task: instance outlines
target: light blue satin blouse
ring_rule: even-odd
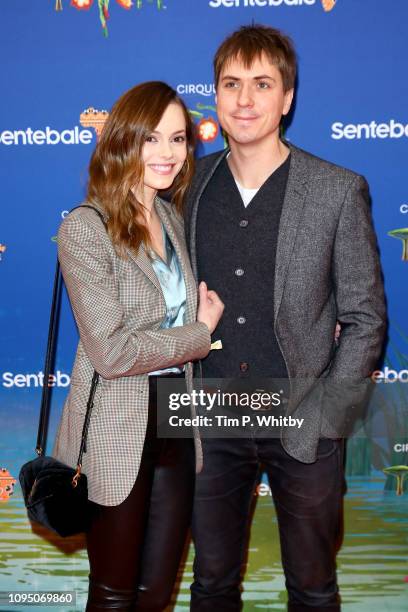
[[[185,310],[186,306],[186,288],[179,260],[173,245],[167,234],[162,224],[163,238],[165,247],[166,261],[163,261],[155,252],[151,253],[153,269],[160,283],[166,305],[166,316],[160,328],[170,328],[184,325]],[[150,372],[149,375],[161,375],[165,373],[179,373],[184,370],[184,366],[180,367],[172,367],[161,370]]]

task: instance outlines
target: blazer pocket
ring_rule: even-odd
[[[89,383],[81,382],[73,380],[71,384],[69,395],[67,401],[69,410],[79,414],[85,415],[89,398],[91,387],[91,380]],[[95,392],[91,417],[92,418],[96,417],[99,411],[101,396],[100,380],[99,381]]]
[[[131,417],[137,419],[141,409],[147,409],[148,401],[148,382],[146,389],[144,384],[141,380],[135,381],[136,377],[120,377],[113,379],[101,381],[100,394],[98,409],[99,413],[103,419],[107,418],[113,421]]]

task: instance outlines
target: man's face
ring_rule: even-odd
[[[279,127],[282,115],[286,115],[289,111],[293,96],[293,89],[284,93],[282,78],[279,70],[263,53],[260,58],[256,58],[250,68],[246,68],[241,61],[234,59],[225,65],[221,72],[217,90],[217,112],[220,123],[229,138],[230,143],[242,145],[259,143],[279,138]]]

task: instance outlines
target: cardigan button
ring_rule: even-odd
[[[244,219],[243,219],[239,222],[239,226],[242,228],[244,228],[248,226],[248,220]]]
[[[249,368],[249,364],[246,362],[241,362],[239,366],[241,372],[247,372]]]
[[[246,323],[246,318],[243,316],[239,316],[237,319],[238,324],[242,325]]]
[[[235,275],[239,277],[243,276],[244,274],[244,270],[240,268],[239,268],[235,270]]]

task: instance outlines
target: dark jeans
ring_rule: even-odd
[[[106,610],[161,612],[169,603],[190,522],[194,487],[194,447],[192,439],[157,439],[156,434],[156,377],[151,377],[150,383],[148,428],[139,473],[129,496],[118,506],[109,507],[93,504],[93,519],[87,538],[88,553],[90,564],[90,581],[87,608],[87,612]]]
[[[290,457],[284,450],[279,439],[204,439],[204,470],[197,476],[193,518],[193,537],[196,549],[191,610],[198,612],[210,611],[235,612],[241,609],[240,587],[242,566],[245,558],[247,534],[251,505],[260,465],[264,466],[268,476],[277,513],[282,560],[289,600],[288,608],[289,612],[299,612],[312,608],[316,611],[339,611],[340,607],[336,576],[335,559],[342,540],[342,500],[345,489],[343,466],[343,441],[323,439],[319,442],[317,462],[306,465]]]

